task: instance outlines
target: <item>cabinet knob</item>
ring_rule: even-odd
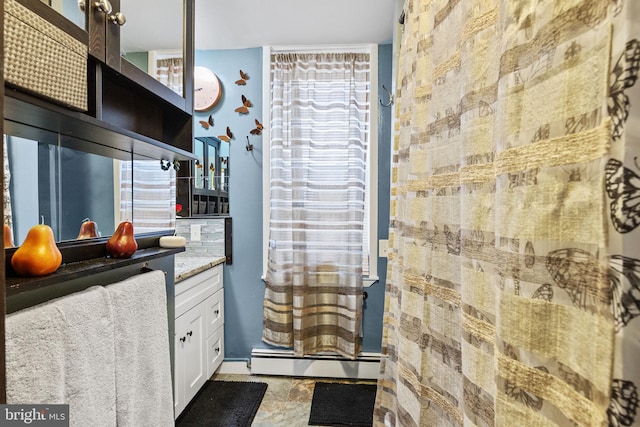
[[[126,18],[121,12],[117,12],[114,14],[109,15],[109,19],[111,22],[120,26],[124,26],[126,22]]]
[[[219,353],[220,352],[220,348],[218,347],[215,348],[216,353]]]
[[[190,336],[190,338],[193,334],[192,330],[191,332],[190,330],[187,334],[187,336]]]
[[[109,0],[98,0],[93,2],[93,6],[98,10],[103,12],[106,14],[110,14],[112,11],[112,6]],[[78,0],[78,6],[80,10],[84,12],[85,10],[86,4],[86,0]]]
[[[214,312],[215,315],[219,315],[220,311],[219,309],[216,309]]]
[[[186,337],[182,337],[178,340],[184,343],[186,341]]]

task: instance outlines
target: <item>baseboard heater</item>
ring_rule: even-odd
[[[380,353],[361,353],[356,360],[348,359],[335,354],[325,354],[301,357],[294,356],[293,351],[269,349],[256,349],[252,350],[250,369],[252,374],[293,376],[298,377],[316,377],[362,379],[378,379],[380,367]]]

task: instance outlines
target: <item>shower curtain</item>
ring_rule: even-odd
[[[640,58],[640,4],[632,0],[555,1],[533,0],[407,0],[399,61],[397,119],[393,158],[390,246],[383,337],[383,357],[375,410],[375,424],[393,426],[617,426],[640,425],[637,415],[640,343],[640,212],[636,201],[640,195],[640,136],[637,77]]]

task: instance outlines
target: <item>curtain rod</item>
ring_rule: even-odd
[[[264,48],[270,49],[271,52],[325,52],[329,53],[342,52],[356,52],[369,53],[373,48],[378,46],[376,44],[366,43],[361,44],[356,44],[338,45],[334,44],[322,45],[288,45],[266,46]]]

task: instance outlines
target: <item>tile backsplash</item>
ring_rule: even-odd
[[[225,255],[225,235],[224,218],[207,217],[201,218],[177,218],[176,223],[176,235],[186,237],[186,251],[189,255],[200,256],[198,255],[220,257]],[[192,226],[200,226],[200,241],[192,241]]]

